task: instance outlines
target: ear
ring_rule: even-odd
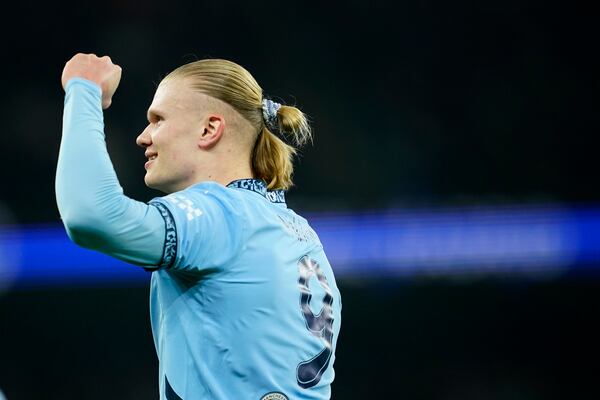
[[[209,115],[205,124],[204,130],[198,141],[198,146],[202,149],[207,150],[215,146],[221,138],[225,128],[225,120],[222,116],[218,115]]]

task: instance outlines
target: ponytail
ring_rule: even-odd
[[[265,125],[259,134],[252,155],[252,169],[255,177],[266,181],[268,189],[288,189],[292,186],[293,158],[297,153],[296,147],[288,144],[271,132],[267,126],[269,125],[291,141],[295,146],[299,147],[312,139],[311,132],[306,116],[295,107],[281,105],[276,111],[276,118],[271,125],[266,121]]]

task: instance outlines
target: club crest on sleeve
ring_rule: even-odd
[[[289,400],[289,398],[284,394],[280,392],[271,392],[264,395],[264,396],[259,399],[261,400]]]

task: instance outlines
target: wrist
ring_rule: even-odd
[[[100,86],[96,82],[80,77],[73,77],[75,78],[70,78],[65,86],[65,92],[67,92],[74,86],[83,86],[95,92],[100,96],[102,96],[102,90]]]

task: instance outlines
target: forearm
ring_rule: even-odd
[[[58,208],[67,232],[73,241],[85,247],[101,251],[129,262],[144,265],[157,265],[162,255],[162,246],[164,242],[164,222],[158,211],[153,207],[126,197],[119,183],[106,148],[101,100],[101,92],[98,86],[89,81],[75,78],[70,80],[65,89],[66,93],[63,120],[63,135],[61,143],[55,185]]]

